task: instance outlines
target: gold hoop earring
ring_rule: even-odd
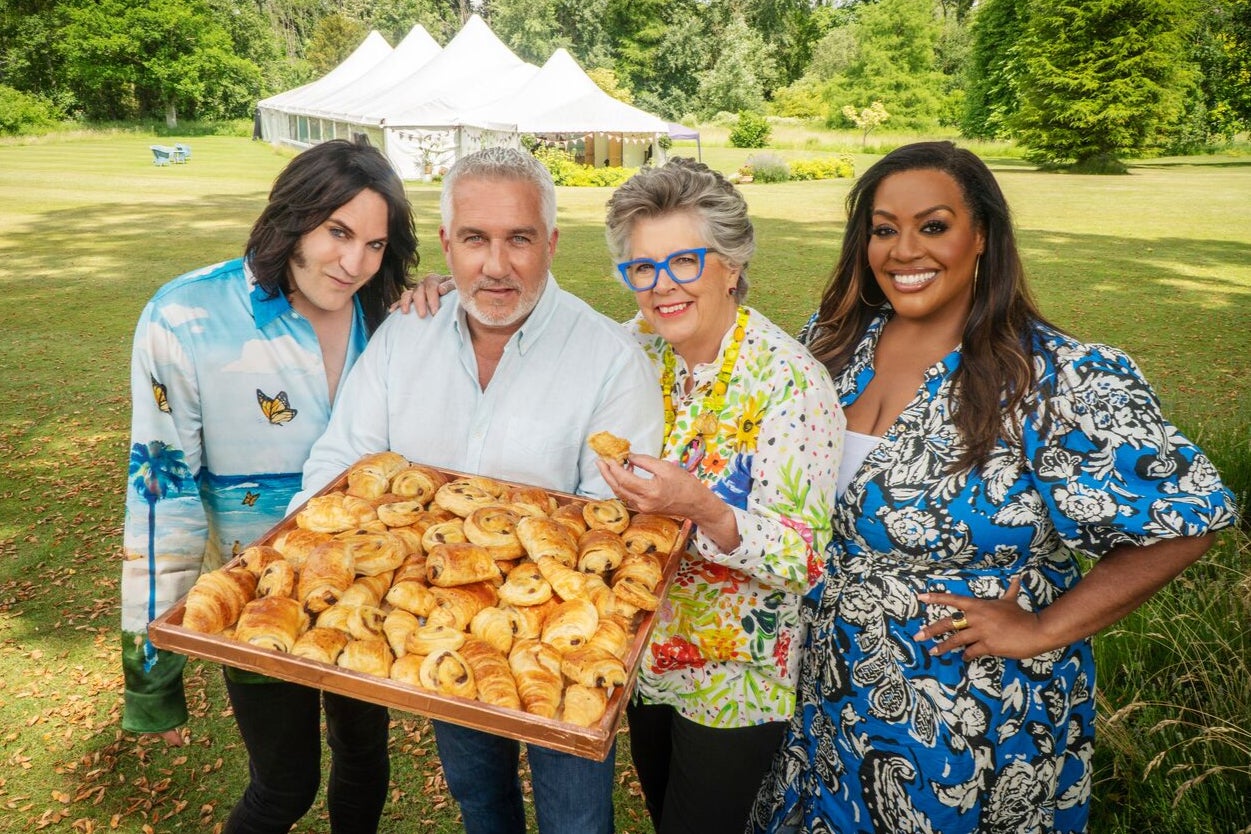
[[[865,298],[863,283],[858,288],[858,295],[861,302],[867,307],[879,307],[882,302],[874,303]]]
[[[976,297],[977,291],[977,284],[980,268],[980,261],[981,253],[979,253],[976,259],[972,285],[972,292],[975,298]]]

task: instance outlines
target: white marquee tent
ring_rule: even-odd
[[[476,14],[441,51],[422,27],[416,27],[394,51],[345,84],[322,85],[344,65],[316,83],[262,101],[259,106],[264,139],[306,146],[332,137],[363,133],[384,150],[404,179],[427,177],[445,170],[457,157],[486,146],[519,146],[523,132],[563,144],[586,163],[637,166],[659,151],[656,139],[667,132],[666,122],[604,94],[564,50],[558,50],[541,69],[524,62],[508,49]],[[318,84],[322,87],[290,104],[286,96]]]

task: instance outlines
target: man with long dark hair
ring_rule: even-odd
[[[125,674],[124,729],[162,735],[169,744],[185,743],[179,728],[188,718],[182,682],[185,657],[155,649],[147,638],[148,623],[186,594],[201,572],[215,568],[282,519],[312,444],[326,428],[339,385],[402,290],[418,260],[413,218],[402,183],[382,153],[363,139],[327,141],[298,155],[276,179],[265,208],[254,224],[242,257],[183,275],[162,287],[144,309],[136,331],[132,361],[132,441],[127,495],[122,584],[123,665]],[[250,784],[225,824],[228,832],[285,832],[311,807],[320,783],[322,692],[228,668],[225,682],[249,755]],[[389,782],[387,709],[326,693],[323,706],[333,760],[328,795],[332,831],[375,831]]]

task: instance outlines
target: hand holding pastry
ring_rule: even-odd
[[[644,455],[634,454],[631,459],[632,471],[602,460],[596,462],[606,482],[616,495],[632,507],[643,513],[687,517],[726,554],[735,549],[740,541],[736,518],[730,506],[714,493],[694,475],[675,463]],[[651,477],[639,476],[638,470]]]

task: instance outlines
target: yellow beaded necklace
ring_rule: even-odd
[[[744,338],[750,311],[746,306],[739,306],[731,342],[726,348],[723,361],[711,390],[702,399],[694,422],[697,433],[683,450],[682,463],[692,471],[704,454],[702,447],[716,435],[720,425],[720,413],[723,409],[731,378]],[[676,421],[676,412],[673,395],[676,360],[672,346],[666,345],[663,357],[663,371],[661,383],[663,395],[665,424],[664,453],[669,452]]]

